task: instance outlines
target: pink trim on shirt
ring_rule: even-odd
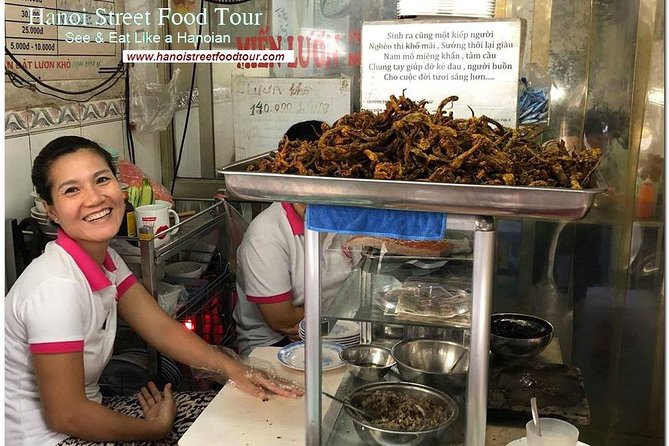
[[[292,290],[284,293],[272,296],[251,296],[247,295],[246,297],[249,302],[259,304],[268,304],[284,302],[290,300],[292,297]]]
[[[292,230],[293,235],[304,235],[304,220],[297,212],[294,208],[291,203],[283,202],[282,201],[281,205],[286,213],[287,218]]]
[[[103,265],[107,271],[112,272],[116,271],[117,268],[108,252],[107,253],[103,261]]]
[[[59,227],[56,243],[64,249],[73,259],[85,276],[93,292],[103,289],[111,285],[111,282],[104,273],[99,265],[68,235]],[[114,271],[116,267],[107,251],[103,264],[108,271]]]
[[[84,340],[78,340],[76,341],[52,342],[30,344],[30,351],[35,354],[48,354],[61,353],[80,352],[84,350]]]
[[[133,285],[138,282],[136,278],[133,274],[131,274],[122,281],[117,287],[117,293],[116,300],[119,301],[128,289]]]

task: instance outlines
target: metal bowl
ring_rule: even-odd
[[[386,375],[391,368],[396,363],[389,349],[380,346],[368,345],[355,345],[344,349],[339,353],[340,357],[347,365],[348,371],[355,377],[370,382],[374,382],[378,381]]]
[[[447,435],[445,431],[448,427],[458,416],[458,407],[455,401],[447,395],[437,390],[423,385],[403,382],[381,382],[361,386],[350,395],[349,402],[355,407],[361,407],[360,401],[376,390],[387,390],[399,393],[429,398],[446,409],[447,417],[434,428],[413,432],[392,430],[375,427],[366,418],[346,407],[345,412],[351,417],[356,431],[361,439],[365,444],[385,446],[416,446],[427,441],[431,444],[440,444],[442,439]]]
[[[447,341],[431,339],[413,339],[400,342],[393,348],[392,353],[396,361],[400,376],[404,380],[424,384],[448,392],[456,392],[462,389],[466,384],[469,361],[469,349],[458,343]]]
[[[532,315],[513,313],[498,313],[491,316],[490,348],[495,355],[505,359],[519,359],[532,357],[537,355],[545,349],[552,340],[554,329],[548,321]]]
[[[397,339],[399,340],[404,339],[405,333],[405,326],[401,325],[389,324],[373,323],[372,325],[373,339]]]
[[[405,339],[437,339],[456,342],[462,342],[464,330],[458,328],[450,327],[426,326],[412,325],[405,328]]]

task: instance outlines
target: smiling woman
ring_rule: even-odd
[[[44,148],[44,156],[36,158],[33,173],[33,179],[38,193],[45,202],[48,216],[66,233],[96,259],[100,260],[104,259],[109,240],[116,235],[123,217],[125,208],[120,186],[115,176],[115,170],[111,155],[96,143],[77,137],[57,138]]]
[[[103,400],[98,381],[112,354],[118,317],[122,319],[150,346],[181,363],[214,372],[221,382],[232,381],[240,388],[260,398],[267,398],[270,392],[291,398],[301,396],[302,390],[261,371],[248,366],[212,347],[166,314],[132,274],[123,260],[108,244],[120,227],[125,207],[111,155],[94,142],[80,137],[67,136],[55,139],[44,148],[34,161],[32,177],[37,192],[44,202],[49,216],[59,225],[57,239],[47,244],[43,254],[26,267],[5,298],[5,443],[15,445],[89,445],[107,442],[162,440],[161,444],[174,445],[215,394],[198,392],[172,394],[171,384],[166,384],[162,391],[151,382],[136,397],[111,401]]]

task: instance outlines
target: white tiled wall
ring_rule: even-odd
[[[222,167],[235,161],[234,156],[232,109],[232,101],[214,103],[214,119],[215,167]],[[202,177],[200,150],[199,108],[195,106],[191,109],[181,162],[178,173],[179,177],[187,177],[198,178]],[[183,130],[187,109],[176,110],[174,117],[175,155],[178,158],[178,152],[183,134]]]
[[[217,124],[214,126],[215,148],[215,160],[217,168],[225,166],[234,162],[235,160],[233,119],[231,118],[232,112],[232,100],[229,101],[214,103],[214,122]]]
[[[146,175],[160,183],[162,177],[161,170],[160,145],[160,138],[159,133],[133,134],[133,140],[135,151],[135,159],[136,165],[140,167]],[[125,158],[129,159],[126,146],[126,153]]]
[[[33,161],[44,146],[49,142],[57,137],[71,135],[82,136],[95,141],[104,146],[115,148],[122,153],[123,158],[128,159],[128,153],[123,121],[118,120],[104,123],[46,131],[15,137],[5,138],[5,218],[15,218],[19,221],[29,216],[30,209],[33,205],[31,196],[32,186],[30,175]],[[160,155],[158,134],[149,134],[145,135],[134,135],[136,163],[147,175],[159,182],[161,181]]]
[[[81,127],[81,136],[87,138],[96,142],[104,147],[108,147],[117,150],[123,157],[127,159],[127,155],[126,140],[123,121],[114,121],[116,122],[111,122]]]
[[[30,167],[32,167],[32,163],[42,149],[52,140],[64,136],[82,136],[80,127],[66,129],[49,131],[29,135],[30,153]]]
[[[199,129],[199,111],[198,107],[193,106],[188,117],[188,129],[186,133],[186,140],[183,147],[183,152],[178,172],[178,177],[192,177],[199,178],[201,177]],[[174,131],[175,159],[178,159],[178,153],[183,135],[183,131],[187,110],[177,110],[173,117]]]
[[[29,136],[22,136],[5,140],[5,218],[17,218],[19,221],[29,215],[29,211],[33,204],[30,194],[32,187],[30,175],[31,165],[31,157]]]

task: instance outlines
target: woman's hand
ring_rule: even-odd
[[[300,340],[299,331],[299,324],[295,324],[295,325],[286,329],[283,330],[282,329],[280,333],[287,337],[293,342],[298,341]]]
[[[163,393],[160,392],[153,382],[148,382],[148,388],[143,387],[137,395],[145,420],[155,422],[158,427],[159,432],[163,433],[163,437],[168,435],[173,425],[176,414],[176,405],[173,399],[171,385],[170,383],[166,384]]]
[[[244,391],[265,401],[269,399],[269,395],[273,393],[288,398],[300,398],[304,393],[304,389],[291,381],[287,380],[253,367],[248,366],[238,361],[228,371],[229,380]]]

